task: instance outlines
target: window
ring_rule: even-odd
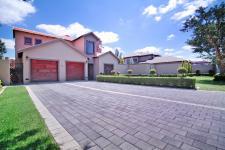
[[[35,45],[43,43],[42,42],[42,40],[40,39],[35,39]]]
[[[32,38],[28,37],[25,37],[24,40],[24,44],[27,45],[32,45]]]
[[[86,41],[86,54],[94,54],[94,42],[92,41]]]

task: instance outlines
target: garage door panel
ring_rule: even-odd
[[[66,62],[66,79],[69,80],[83,80],[84,78],[84,63],[76,62]]]
[[[58,79],[58,63],[57,61],[45,60],[31,60],[31,80],[34,81],[57,81]]]

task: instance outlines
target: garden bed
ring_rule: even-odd
[[[187,88],[194,89],[195,87],[195,79],[186,78],[176,77],[159,77],[135,76],[125,76],[107,75],[98,75],[96,79],[97,81],[104,82],[120,83],[129,84],[144,85],[155,86],[170,87],[183,88]]]

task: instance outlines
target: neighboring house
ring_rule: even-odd
[[[161,55],[153,54],[130,54],[132,55],[128,55],[124,57],[124,60],[125,64],[136,64],[147,61],[147,60],[151,60],[156,57],[158,57]]]
[[[172,56],[162,56],[160,57],[155,57],[154,59],[150,60],[147,61],[142,63],[143,64],[148,64],[150,65],[150,69],[154,68],[155,69],[156,69],[157,74],[177,74],[177,69],[181,66],[183,61],[184,61],[184,59]]]
[[[214,70],[212,63],[208,61],[194,61],[190,62],[192,63],[192,72],[195,73],[196,73],[196,72],[198,69],[200,73],[203,74],[207,74],[211,71]]]
[[[101,53],[101,40],[92,32],[83,35],[79,37],[74,39],[68,35],[61,37],[56,36],[34,31],[20,28],[13,28],[13,37],[15,38],[16,68],[18,72],[18,76],[21,82],[26,83],[37,81],[55,81],[78,80],[90,80],[94,79],[96,75],[100,73],[106,66],[103,64],[114,65],[112,66],[118,65],[118,61],[112,53],[108,53],[104,55],[110,58],[110,59],[102,61],[103,56],[98,54]]]

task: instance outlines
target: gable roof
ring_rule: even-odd
[[[109,52],[101,53],[97,56],[95,58],[101,57],[106,55],[109,54],[113,56],[114,57],[119,61],[119,59],[116,55],[115,57],[115,53],[114,55],[111,51],[107,51]]]
[[[141,62],[144,63],[154,64],[161,63],[165,63],[176,62],[180,62],[184,61],[184,59],[172,56],[163,56],[161,57],[155,57],[154,59],[145,61],[146,62]]]
[[[98,37],[92,32],[87,33],[80,36],[74,39],[74,38],[68,35],[60,36],[53,35],[40,32],[26,29],[22,28],[14,27],[13,30],[13,38],[15,38],[15,31],[18,31],[32,34],[44,36],[54,38],[58,38],[63,39],[69,41],[74,41],[82,37],[84,37],[88,35],[92,35],[93,36],[100,41],[102,40]]]
[[[151,55],[156,56],[161,56],[159,54],[147,53],[149,54],[145,53],[131,53],[133,54],[129,54],[124,57],[124,58],[137,57],[147,56]]]
[[[97,35],[92,32],[88,32],[88,33],[82,35],[78,37],[73,40],[74,41],[82,37],[84,37],[90,35],[94,36],[94,37],[100,41],[102,40],[97,36]]]
[[[36,45],[26,48],[19,50],[18,53],[21,52],[27,51],[28,50],[32,50],[32,49],[48,45],[58,42],[61,42],[73,49],[75,51],[82,55],[82,56],[87,57],[84,53],[81,52],[73,46],[73,45],[66,41],[62,39],[56,39],[54,40],[40,44]]]

